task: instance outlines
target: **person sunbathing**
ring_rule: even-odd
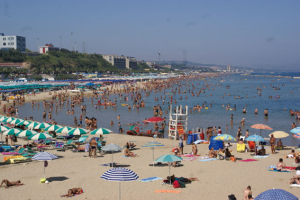
[[[295,170],[285,169],[286,165],[283,161],[283,160],[284,159],[280,158],[278,163],[276,167],[276,170],[279,171],[293,171]]]
[[[127,147],[124,151],[124,155],[127,157],[136,157],[137,155],[138,154],[134,154],[132,151],[131,153]]]
[[[128,142],[124,145],[128,148],[126,149],[133,148],[136,146],[134,143]]]
[[[300,156],[298,154],[295,158],[295,163],[300,164]]]
[[[295,158],[296,156],[295,150],[291,150],[290,154],[289,154],[283,158]]]
[[[192,155],[197,155],[198,151],[197,146],[194,142],[192,145]]]
[[[79,194],[83,193],[83,192],[82,188],[73,188],[68,190],[68,194],[64,195],[61,195],[61,197],[71,197],[77,195],[75,194]]]
[[[199,179],[197,178],[187,178],[181,177],[179,178],[175,177],[174,173],[172,176],[167,176],[167,180],[171,180],[171,182],[173,182],[177,180],[178,181],[180,181],[186,183],[191,183],[193,181],[199,181]]]
[[[258,149],[257,155],[266,155],[266,149],[265,151],[263,144],[262,147],[259,151]]]
[[[213,147],[211,147],[211,149],[208,154],[209,158],[216,158],[217,156],[217,152],[215,152]]]
[[[297,176],[293,176],[290,180],[289,184],[296,184],[300,185],[300,175],[295,175]]]
[[[4,183],[6,184],[5,188],[7,188],[13,186],[17,186],[24,185],[23,182],[22,184],[20,180],[19,180],[12,182],[10,182],[6,179],[4,179],[4,181],[3,179],[0,185],[1,188]]]

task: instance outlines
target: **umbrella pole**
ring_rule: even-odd
[[[45,163],[44,165],[44,180],[45,178]]]
[[[152,147],[153,153],[153,168],[154,166],[154,147]]]
[[[119,181],[119,200],[121,200],[121,181]]]
[[[113,169],[113,152],[112,154],[112,162],[111,165]]]
[[[169,182],[171,186],[171,174],[170,176],[171,163],[169,163],[169,180],[170,178]]]

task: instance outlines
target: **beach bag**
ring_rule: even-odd
[[[235,195],[232,194],[228,196],[229,200],[237,200],[235,196]]]
[[[176,188],[180,188],[179,180],[178,182],[177,180],[173,182],[173,187]]]
[[[234,162],[236,161],[236,158],[232,156],[231,158],[230,156],[230,160]]]

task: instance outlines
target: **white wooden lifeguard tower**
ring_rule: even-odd
[[[183,105],[177,106],[176,105],[176,109],[173,112],[172,106],[171,104],[169,114],[169,139],[179,140],[179,135],[185,134],[187,133],[188,117],[188,106],[185,106],[185,111],[183,111],[182,106]]]

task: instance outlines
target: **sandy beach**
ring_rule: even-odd
[[[205,162],[201,162],[197,160],[191,161],[182,161],[182,166],[171,169],[171,173],[178,177],[182,176],[187,178],[196,177],[201,181],[196,181],[186,185],[186,188],[175,189],[168,185],[162,185],[160,180],[144,183],[137,181],[122,183],[122,199],[181,199],[185,198],[210,199],[227,199],[229,194],[235,194],[238,199],[242,199],[244,189],[249,185],[251,185],[254,197],[265,190],[273,188],[280,188],[299,196],[299,192],[297,188],[291,189],[288,181],[296,172],[287,173],[271,172],[266,170],[269,165],[276,165],[279,158],[287,154],[291,150],[283,150],[274,155],[251,162],[230,161],[220,160]],[[61,199],[60,195],[67,193],[68,189],[75,187],[83,187],[84,193],[73,198],[76,199],[118,199],[119,191],[118,182],[111,182],[99,178],[109,167],[100,165],[111,162],[111,154],[106,154],[100,155],[96,158],[89,158],[87,153],[73,153],[70,149],[65,152],[61,152],[54,150],[47,150],[50,152],[59,156],[61,158],[49,162],[49,166],[46,169],[46,176],[50,183],[48,184],[42,184],[38,182],[43,176],[43,162],[34,161],[30,163],[0,166],[0,175],[1,179],[20,180],[26,185],[6,189],[2,187],[0,194],[0,199],[29,199],[33,200],[48,199]],[[156,176],[164,179],[168,176],[169,170],[168,166],[154,167],[148,165],[152,163],[152,153],[151,148],[140,147],[147,142],[152,141],[162,142],[166,146],[155,148],[155,159],[163,155],[171,153],[171,149],[178,145],[178,141],[164,139],[114,134],[110,134],[105,137],[108,144],[112,143],[124,146],[125,142],[131,140],[137,141],[137,149],[132,151],[140,156],[135,158],[125,158],[123,152],[114,154],[114,162],[119,163],[120,167],[125,167],[130,169],[137,173],[141,179]],[[237,153],[235,143],[231,148],[232,154],[241,159],[253,158],[252,153]],[[208,144],[198,144],[199,153],[203,156],[208,153]],[[173,194],[155,193],[155,190],[162,190],[160,189],[181,191],[181,194]],[[287,166],[293,166],[294,159],[283,159]],[[184,149],[184,153],[191,153],[191,145],[185,145]],[[267,153],[270,153],[270,147],[267,147]],[[0,158],[3,161],[3,154]],[[19,144],[23,141],[19,140]]]

